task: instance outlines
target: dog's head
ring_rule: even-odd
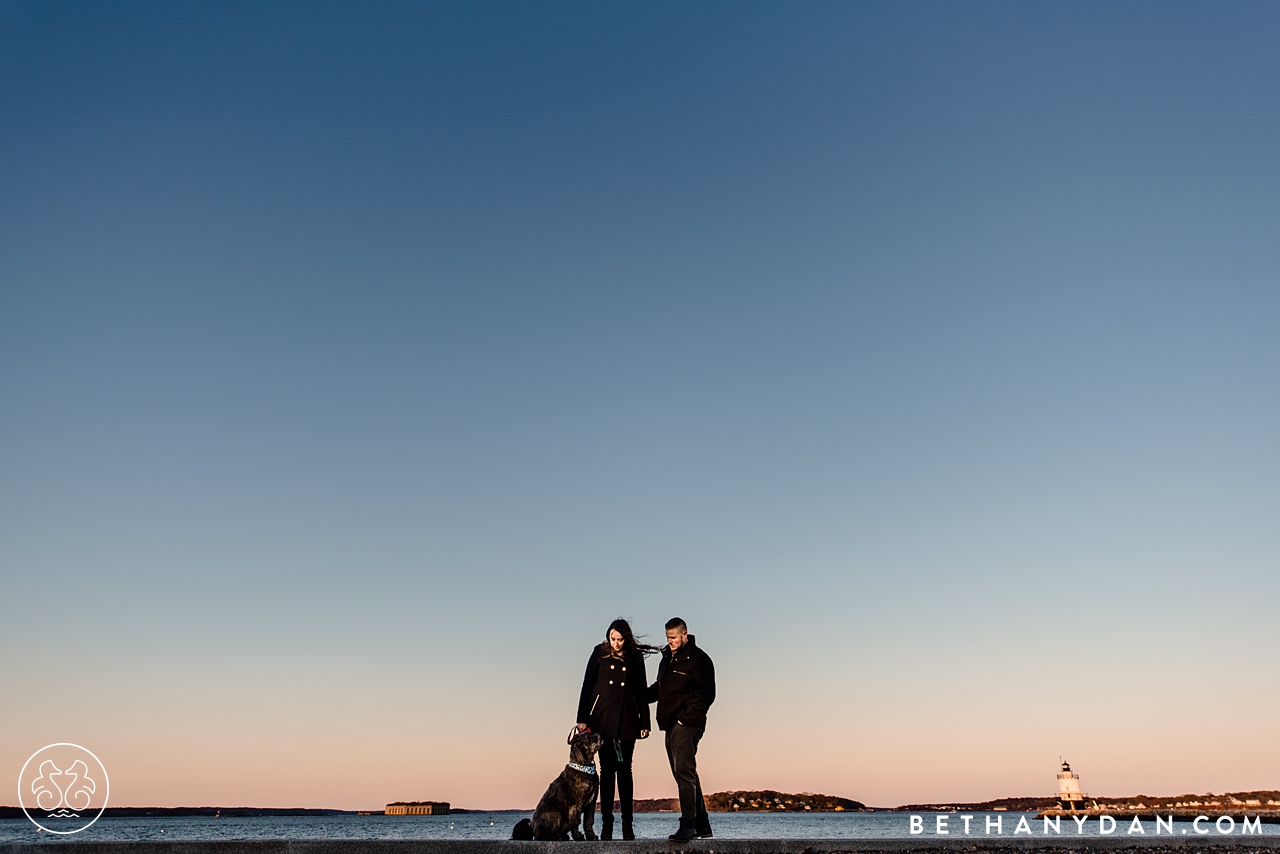
[[[596,755],[603,741],[603,737],[596,733],[587,730],[574,734],[570,739],[570,761],[582,765],[594,765]]]

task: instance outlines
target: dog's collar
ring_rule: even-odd
[[[568,767],[587,774],[594,775],[597,773],[594,765],[584,765],[571,762],[567,763]]]

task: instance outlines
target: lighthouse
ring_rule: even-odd
[[[1073,772],[1067,762],[1062,761],[1061,770],[1057,775],[1059,790],[1057,797],[1058,803],[1060,808],[1073,811],[1085,808],[1085,794],[1080,790],[1079,775]]]

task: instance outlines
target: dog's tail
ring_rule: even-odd
[[[511,839],[515,840],[533,840],[533,830],[531,820],[527,818],[522,819],[514,826]]]

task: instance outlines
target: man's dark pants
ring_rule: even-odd
[[[710,831],[710,823],[696,767],[696,753],[698,744],[704,732],[702,728],[686,726],[678,723],[666,732],[665,745],[671,769],[678,788],[681,811],[680,828],[692,828],[702,833]]]

